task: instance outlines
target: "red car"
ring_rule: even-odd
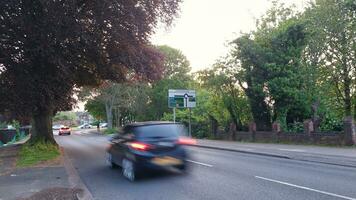
[[[61,127],[59,130],[59,135],[70,135],[71,133],[71,128],[64,126],[66,127]]]

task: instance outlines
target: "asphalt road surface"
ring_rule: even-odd
[[[79,131],[69,136],[56,136],[56,140],[66,151],[74,166],[78,171],[80,177],[95,199],[102,200],[110,199],[140,200],[161,199],[166,200],[185,199],[207,199],[216,200],[225,199],[229,200],[234,199],[248,200],[252,199],[265,200],[291,200],[298,199],[309,200],[320,199],[324,200],[341,199],[356,200],[356,168],[352,168],[284,159],[217,150],[205,149],[191,147],[190,169],[188,174],[182,174],[178,172],[152,173],[148,174],[133,184],[122,177],[120,169],[110,169],[105,160],[105,149],[108,143],[107,137],[95,134],[91,134]]]

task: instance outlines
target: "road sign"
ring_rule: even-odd
[[[196,107],[196,94],[195,90],[176,90],[170,89],[168,92],[168,104],[169,108],[192,108]]]

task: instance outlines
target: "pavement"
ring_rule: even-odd
[[[16,167],[16,160],[21,144],[15,144],[0,148],[0,200],[46,200],[50,199],[63,200],[74,200],[81,199],[85,193],[81,187],[77,184],[73,186],[62,156],[54,160],[40,163],[34,166],[23,168]]]
[[[188,161],[190,169],[186,175],[175,171],[168,171],[160,173],[147,172],[144,177],[136,182],[132,183],[123,178],[119,169],[110,169],[105,160],[105,150],[108,144],[108,137],[86,131],[79,131],[69,136],[56,136],[57,142],[63,147],[68,158],[83,183],[87,188],[93,199],[101,200],[110,199],[135,199],[139,200],[162,199],[211,199],[218,200],[229,199],[294,200],[300,199],[309,200],[324,200],[339,199],[356,200],[355,184],[356,180],[356,168],[347,166],[329,164],[293,159],[288,159],[281,156],[291,156],[297,153],[320,154],[337,157],[341,156],[352,158],[354,149],[345,149],[331,148],[327,150],[321,147],[317,147],[264,144],[260,148],[259,144],[214,143],[219,141],[198,141],[198,145],[213,145],[232,148],[240,148],[241,151],[225,150],[214,148],[188,147],[191,157]],[[267,156],[272,153],[278,156]],[[348,151],[345,155],[343,151]],[[245,153],[249,151],[254,153]]]
[[[207,140],[197,140],[197,146],[205,148],[217,149],[259,155],[289,159],[321,163],[343,166],[356,167],[356,148],[348,147],[326,147],[306,145],[293,145],[262,143],[253,143],[237,142],[229,141]]]

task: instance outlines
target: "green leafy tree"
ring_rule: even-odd
[[[212,69],[205,70],[198,72],[197,76],[202,86],[207,88],[211,90],[213,96],[221,101],[225,108],[228,112],[230,116],[232,123],[238,128],[236,129],[241,129],[243,124],[247,124],[250,119],[250,111],[246,96],[244,94],[241,88],[239,87],[238,82],[235,76],[236,70],[233,65],[220,61],[215,64]],[[232,136],[235,137],[235,135]]]
[[[152,89],[150,95],[150,99],[151,103],[149,108],[150,112],[149,116],[153,119],[158,120],[162,118],[164,113],[170,111],[168,107],[168,89],[187,89],[191,80],[189,73],[191,69],[189,62],[186,58],[181,51],[168,46],[159,46],[158,49],[165,57],[164,62],[164,66],[163,75],[162,79],[152,84]]]
[[[291,122],[296,121],[301,121],[308,116],[310,108],[308,106],[311,93],[308,88],[308,80],[309,68],[303,65],[302,56],[304,50],[307,42],[307,35],[305,28],[304,21],[300,19],[300,15],[296,14],[289,9],[274,3],[274,6],[261,21],[257,31],[241,36],[232,43],[236,47],[232,52],[233,61],[237,68],[236,76],[240,85],[248,96],[253,117],[257,125],[257,129],[270,129],[272,119],[278,121],[282,124],[283,128],[287,128],[287,119]]]
[[[91,99],[87,101],[85,105],[85,110],[89,112],[95,119],[100,120],[106,120],[106,117],[105,104],[104,104],[100,101],[96,99]]]
[[[329,97],[331,102],[335,103],[336,99],[336,105],[343,110],[344,116],[351,116],[352,112],[352,105],[354,108],[354,116],[356,119],[356,106],[355,102],[356,86],[356,36],[356,2],[352,0],[316,0],[305,13],[305,17],[308,22],[308,30],[312,35],[311,42],[308,46],[306,59],[317,67],[319,71],[319,82],[331,88],[322,93],[323,96]]]
[[[73,93],[74,89],[86,85],[99,85],[102,80],[110,80],[122,82],[132,78],[150,80],[157,79],[161,73],[161,56],[149,43],[149,37],[153,32],[159,21],[169,24],[176,15],[179,7],[180,0],[128,1],[97,0],[89,1],[63,1],[49,0],[45,1],[37,0],[30,1],[14,0],[1,0],[0,8],[0,112],[6,109],[32,118],[32,140],[41,139],[55,143],[52,132],[52,117],[56,111],[70,109],[74,102]]]
[[[74,112],[59,112],[53,117],[53,121],[71,120],[72,121],[76,120],[76,116]]]

